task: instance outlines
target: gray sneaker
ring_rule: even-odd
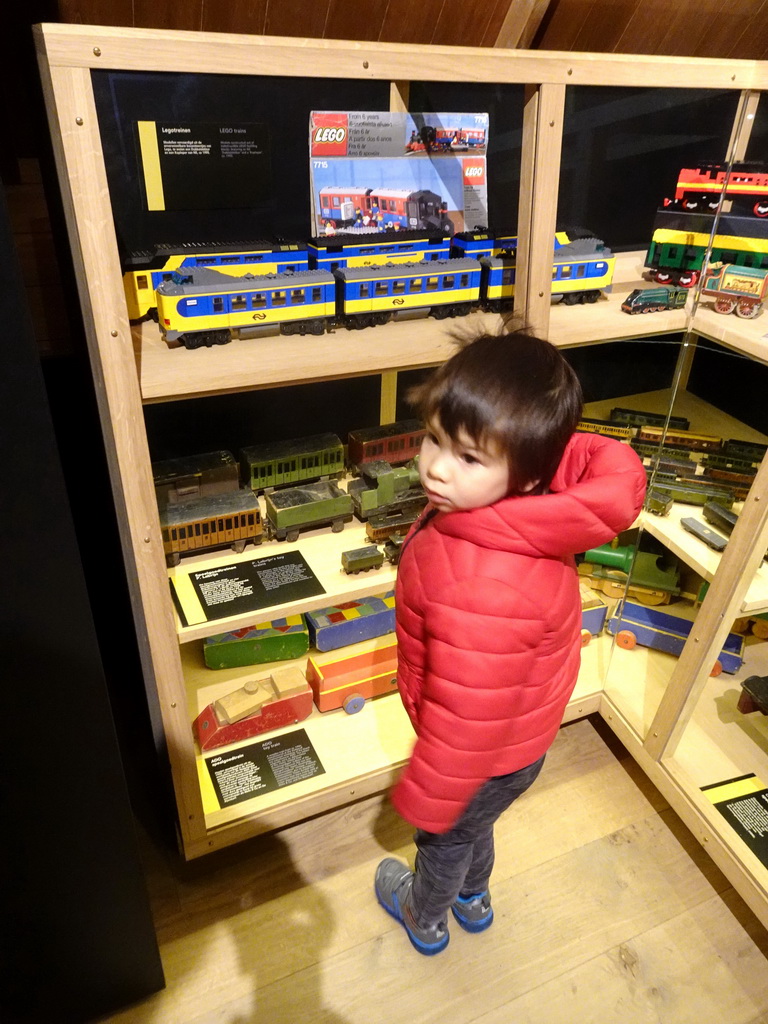
[[[409,899],[414,877],[413,872],[394,858],[386,858],[378,866],[375,877],[375,891],[378,902],[389,914],[402,924],[413,946],[423,955],[434,955],[444,950],[450,940],[446,922],[442,921],[423,929],[417,925],[409,906]]]
[[[493,913],[490,894],[487,890],[481,893],[465,897],[459,896],[454,902],[451,907],[454,918],[465,931],[476,933],[489,928],[493,921]]]

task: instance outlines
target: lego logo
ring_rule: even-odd
[[[314,143],[341,143],[345,140],[347,129],[342,126],[328,126],[315,128]]]
[[[465,177],[481,177],[483,173],[483,167],[479,165],[477,166],[473,166],[466,168],[465,173]]]

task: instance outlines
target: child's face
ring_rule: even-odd
[[[442,430],[439,420],[435,418],[429,421],[420,452],[419,467],[421,482],[433,506],[444,512],[473,509],[490,505],[507,495],[509,490],[509,470],[507,458],[496,445],[479,445],[461,429],[455,442]]]

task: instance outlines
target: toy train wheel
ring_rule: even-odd
[[[345,524],[343,519],[336,519],[332,521],[332,526],[331,528],[333,533],[343,532]]]
[[[286,530],[285,537],[288,542],[294,542],[298,540],[301,532],[297,529],[292,530]],[[278,534],[278,539],[280,539],[279,532]]]
[[[344,710],[348,714],[356,714],[361,710],[365,704],[365,699],[361,694],[354,693],[347,696],[344,700],[342,705]]]
[[[716,312],[723,314],[729,314],[736,308],[736,301],[731,299],[723,298],[717,298],[714,303],[714,308]]]
[[[586,647],[590,643],[591,639],[591,634],[589,630],[585,628],[581,630],[581,648]]]
[[[687,211],[695,211],[699,206],[698,200],[689,198],[684,198],[681,202],[682,208]]]
[[[589,291],[584,294],[582,301],[586,303],[592,304],[597,302],[600,296],[599,291]]]
[[[711,677],[716,677],[720,675],[723,671],[723,665],[719,659],[715,661],[715,662],[710,674]]]
[[[685,271],[680,274],[677,284],[682,287],[689,288],[696,284],[699,274],[695,271]]]
[[[563,299],[562,300],[565,305],[574,305],[579,303],[579,295],[575,293],[568,293],[563,295]]]
[[[758,303],[742,302],[737,303],[736,310],[736,315],[741,318],[747,319],[751,319],[757,316],[760,307]]]
[[[325,323],[321,320],[316,320],[311,323],[310,329],[310,333],[317,336],[322,336],[325,332]]]
[[[762,218],[768,217],[768,203],[764,200],[760,200],[753,206],[753,212],[755,216]]]
[[[431,308],[430,315],[434,318],[440,320],[448,318],[450,315],[450,310],[445,306],[437,306]]]
[[[616,635],[616,644],[623,649],[628,650],[634,649],[637,643],[637,639],[635,634],[629,630],[619,630]]]
[[[657,270],[653,273],[653,277],[656,282],[662,284],[668,283],[671,281],[672,277],[671,273],[667,271],[663,270]]]

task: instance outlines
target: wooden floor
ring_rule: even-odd
[[[412,859],[411,831],[379,796],[185,866],[151,847],[147,852],[149,882],[167,983],[166,991],[107,1019],[120,1024],[520,1024],[768,1024],[768,934],[598,718],[568,724],[561,730],[538,782],[497,825],[497,862],[492,888],[496,919],[490,931],[473,937],[454,925],[448,950],[431,959],[414,952],[403,931],[376,903],[371,886],[376,863],[388,853]]]

